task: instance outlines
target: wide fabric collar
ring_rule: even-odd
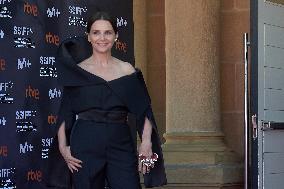
[[[59,85],[64,86],[79,86],[99,84],[107,82],[101,78],[94,75],[78,66],[79,63],[88,58],[92,55],[92,48],[91,44],[87,40],[87,36],[78,36],[69,38],[62,42],[58,49],[56,59],[57,63],[58,77],[58,81]]]

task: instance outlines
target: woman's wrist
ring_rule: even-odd
[[[59,144],[59,151],[61,152],[65,149],[67,145],[65,144]]]
[[[141,144],[144,145],[142,144],[148,145],[152,145],[151,139],[142,139]]]

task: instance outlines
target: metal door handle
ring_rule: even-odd
[[[248,48],[250,44],[250,43],[248,40],[248,33],[244,33],[243,37],[244,53],[244,62],[245,66],[244,75],[244,84],[245,88],[244,93],[244,109],[245,107],[244,114],[244,140],[245,160],[245,171],[244,175],[245,183],[245,189],[248,189],[248,183],[249,167],[248,163],[249,155],[249,143],[248,141],[249,137],[248,132],[249,134],[249,129],[248,124],[249,126],[249,119],[248,121],[249,115],[249,102],[248,79]]]

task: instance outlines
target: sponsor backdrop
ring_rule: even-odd
[[[119,29],[119,37],[114,46],[113,51],[113,55],[125,61],[134,63],[133,42],[132,0],[86,0],[84,1],[72,0],[0,0],[0,189],[44,189],[42,182],[43,173],[39,165],[48,158],[48,150],[53,140],[52,135],[57,119],[57,113],[62,92],[56,81],[57,77],[56,62],[55,54],[60,43],[65,39],[72,36],[79,36],[84,35],[86,24],[86,20],[91,13],[97,10],[105,10],[111,12],[117,21],[117,25]]]

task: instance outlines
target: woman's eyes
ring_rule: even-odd
[[[93,34],[96,35],[101,35],[102,34],[107,35],[111,35],[114,33],[112,31],[108,31],[102,32],[98,31],[94,31]]]
[[[114,33],[111,31],[106,31],[105,34],[108,35],[112,35]]]

